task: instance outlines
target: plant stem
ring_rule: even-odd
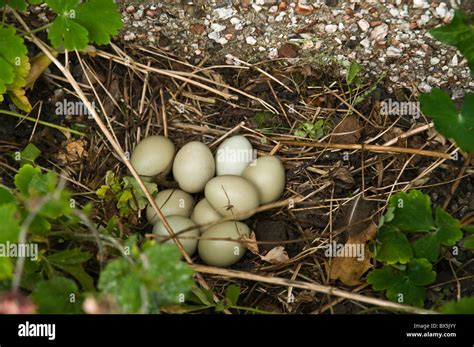
[[[49,122],[38,120],[34,118],[23,115],[13,112],[5,110],[0,110],[0,114],[3,114],[13,116],[18,118],[27,120],[43,125],[62,131],[66,131],[74,134],[82,136],[86,136],[86,134],[70,128],[60,126]]]

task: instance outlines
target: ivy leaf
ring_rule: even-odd
[[[33,291],[31,295],[33,301],[38,307],[38,313],[43,314],[78,313],[82,313],[81,303],[78,297],[78,289],[74,281],[64,277],[56,277],[50,280],[45,280],[38,283]]]
[[[100,45],[107,44],[110,42],[110,36],[117,34],[122,25],[121,16],[117,10],[117,6],[112,0],[91,0],[81,4],[79,0],[46,0],[47,3],[58,15],[52,24],[48,32],[48,37],[55,48],[62,46],[68,50],[84,50],[89,42],[93,42]],[[101,14],[101,19],[97,20],[97,13]]]
[[[24,87],[25,83],[25,79],[28,73],[29,67],[27,53],[27,49],[22,38],[16,35],[15,29],[11,27],[0,27],[0,102],[4,101],[3,94],[8,90]]]
[[[439,249],[441,245],[448,246],[452,246],[461,239],[463,235],[460,222],[442,209],[439,206],[436,210],[436,231],[430,233],[420,238],[414,243],[413,248],[415,252],[415,256],[418,258],[425,258],[432,262],[436,262],[439,255]]]
[[[434,228],[434,222],[432,214],[430,199],[428,195],[424,194],[420,191],[415,189],[410,191],[409,193],[402,192],[398,193],[391,197],[389,207],[393,209],[394,218],[389,222],[385,221],[386,224],[404,231],[425,231],[425,232]]]
[[[377,247],[376,258],[377,260],[385,262],[388,264],[397,264],[395,263],[406,264],[413,258],[413,252],[410,244],[405,234],[401,232],[397,229],[389,226],[382,226],[379,230],[379,234],[378,239],[381,244]]]
[[[367,276],[367,282],[372,285],[374,290],[378,291],[382,290],[386,290],[386,295],[389,300],[405,304],[419,306],[423,306],[425,295],[425,290],[424,286],[434,282],[436,278],[436,274],[432,269],[432,265],[425,259],[412,259],[405,270],[397,269],[389,266],[385,266],[381,269],[375,269]]]
[[[457,301],[453,301],[447,302],[441,306],[440,311],[445,314],[474,314],[474,297],[467,297]]]
[[[471,72],[474,72],[474,46],[472,43],[474,40],[474,27],[470,25],[469,20],[465,14],[461,11],[457,10],[450,24],[433,29],[429,32],[434,38],[450,45],[457,47],[469,62]]]
[[[474,93],[466,93],[460,113],[451,99],[448,94],[434,87],[431,93],[421,95],[419,99],[422,112],[433,119],[436,130],[445,136],[454,139],[459,147],[463,150],[469,152],[474,152],[474,138],[472,134],[474,131]]]

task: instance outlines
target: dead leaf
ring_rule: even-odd
[[[371,256],[366,242],[373,239],[375,237],[377,230],[377,226],[373,223],[371,223],[368,228],[354,236],[350,236],[344,246],[345,250],[355,249],[349,245],[353,245],[356,247],[363,247],[364,251],[362,259],[358,259],[357,256],[340,256],[334,257],[330,266],[329,273],[330,279],[334,280],[338,279],[346,285],[353,286],[360,284],[360,277],[368,270],[372,267],[371,260]]]
[[[331,137],[331,142],[335,143],[348,144],[358,143],[361,136],[362,127],[357,116],[351,115],[343,119],[335,128],[332,136]]]
[[[243,235],[241,238],[241,240],[250,252],[256,255],[259,255],[259,250],[258,245],[256,240],[256,236],[254,232],[252,231],[251,230],[250,236]]]
[[[87,144],[86,140],[81,139],[73,141],[67,143],[64,151],[59,152],[57,155],[57,159],[63,163],[74,162],[84,158],[88,158],[88,154],[85,148]]]
[[[355,182],[350,171],[345,167],[337,167],[335,168],[329,172],[329,176],[333,179],[336,184],[337,185],[344,189],[349,189],[353,187]]]
[[[288,255],[283,246],[277,246],[269,251],[266,255],[262,256],[260,256],[262,260],[271,264],[279,264],[287,262],[289,259]]]
[[[44,53],[40,53],[34,57],[30,61],[30,70],[28,75],[26,81],[25,89],[33,89],[34,85],[36,81],[49,66],[52,61]],[[59,54],[56,52],[51,53],[56,57]]]

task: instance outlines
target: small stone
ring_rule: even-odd
[[[362,31],[365,32],[369,29],[370,25],[368,21],[364,19],[362,19],[357,22],[357,23]]]
[[[126,11],[127,14],[130,14],[135,13],[135,7],[132,5],[128,6],[127,6],[125,11]]]
[[[398,17],[399,13],[399,10],[395,8],[391,8],[389,11],[389,12],[392,16],[393,17]]]
[[[436,65],[439,64],[440,60],[438,57],[432,57],[430,60],[430,64],[432,65]]]
[[[413,0],[413,8],[428,8],[429,6],[427,0]]]
[[[135,39],[136,38],[136,34],[132,32],[130,32],[123,36],[124,41],[131,41]]]
[[[206,28],[205,25],[201,24],[193,24],[191,27],[191,32],[194,34],[198,35],[202,35],[204,32]]]
[[[429,84],[425,82],[421,82],[418,86],[418,89],[423,93],[427,93],[431,92],[432,88]]]
[[[338,26],[333,24],[329,24],[325,26],[325,31],[328,33],[334,33],[338,30]]]
[[[446,3],[440,3],[438,7],[437,7],[435,11],[438,17],[443,18],[447,15],[448,11],[448,9]]]
[[[452,59],[451,61],[451,65],[453,66],[457,66],[458,64],[458,58],[457,54],[455,54]]]
[[[157,17],[157,11],[155,10],[148,9],[145,14],[146,16],[150,18],[154,18]]]
[[[366,38],[365,38],[361,41],[360,42],[360,43],[363,47],[367,49],[369,48],[371,44],[369,40]]]
[[[143,10],[140,9],[136,11],[133,15],[134,19],[136,20],[140,20],[142,18],[143,14]]]
[[[402,53],[402,50],[393,46],[389,46],[387,50],[387,56],[390,57],[400,57]]]
[[[256,37],[251,36],[247,36],[249,37],[246,37],[246,43],[250,45],[255,45],[257,41],[255,38]]]
[[[373,29],[370,35],[371,39],[375,41],[380,41],[384,40],[387,35],[388,31],[388,25],[384,23],[378,26]]]
[[[298,55],[298,48],[296,45],[289,43],[284,43],[278,50],[278,55],[279,57],[288,58],[296,58]]]
[[[214,16],[221,20],[224,20],[229,18],[233,16],[234,11],[233,9],[229,7],[230,8],[218,8],[213,11]]]
[[[314,11],[314,7],[310,5],[306,5],[298,4],[295,9],[295,12],[298,14],[304,15],[308,15],[312,13]]]

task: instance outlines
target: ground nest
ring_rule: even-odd
[[[290,65],[285,59],[251,65],[237,59],[230,65],[208,65],[205,58],[199,66],[194,66],[169,53],[152,47],[111,45],[108,49],[95,51],[88,55],[69,54],[69,68],[106,125],[124,151],[130,153],[138,141],[149,135],[166,135],[179,147],[192,140],[202,141],[214,150],[221,140],[232,134],[245,134],[259,154],[277,154],[282,160],[286,170],[286,189],[280,201],[256,214],[247,221],[256,236],[244,258],[230,269],[214,274],[196,268],[205,283],[219,296],[231,282],[241,287],[241,306],[256,307],[264,311],[286,313],[357,313],[390,310],[390,306],[375,308],[360,297],[384,299],[382,294],[371,289],[362,276],[361,281],[349,287],[330,277],[331,262],[324,252],[330,242],[345,242],[350,236],[362,233],[379,220],[389,197],[397,192],[417,188],[429,194],[434,204],[445,208],[460,220],[471,218],[473,210],[473,180],[469,173],[470,158],[459,156],[458,160],[448,159],[456,147],[433,130],[431,122],[421,115],[418,119],[381,113],[381,104],[384,100],[415,101],[418,96],[403,88],[392,94],[387,94],[383,79],[378,85],[371,81],[359,88],[348,88],[345,79],[333,73],[332,66]],[[55,170],[68,177],[68,185],[82,205],[92,201],[94,221],[101,226],[118,213],[114,204],[106,204],[94,194],[103,182],[109,169],[121,176],[130,174],[94,120],[84,114],[54,115],[57,100],[80,101],[78,97],[57,68],[52,67],[37,83],[30,97],[34,108],[30,116],[88,134],[80,139],[70,133],[32,122],[2,117],[0,131],[0,183],[10,185],[15,172],[13,162],[5,153],[20,150],[31,140],[43,151],[38,162],[43,168]],[[463,249],[463,265],[446,255],[439,261],[437,282],[428,288],[427,306],[432,306],[441,296],[446,299],[473,294],[473,254]],[[121,221],[122,235],[139,234],[146,238],[151,230],[142,213]],[[283,261],[264,261],[260,256],[281,245],[289,257]],[[348,294],[342,296],[328,295],[316,286],[333,287]],[[160,187],[177,187],[169,176],[157,182]],[[304,128],[304,124],[314,124],[321,119],[321,130]],[[266,282],[250,277],[257,274],[269,276]],[[460,294],[459,281],[464,281]]]

